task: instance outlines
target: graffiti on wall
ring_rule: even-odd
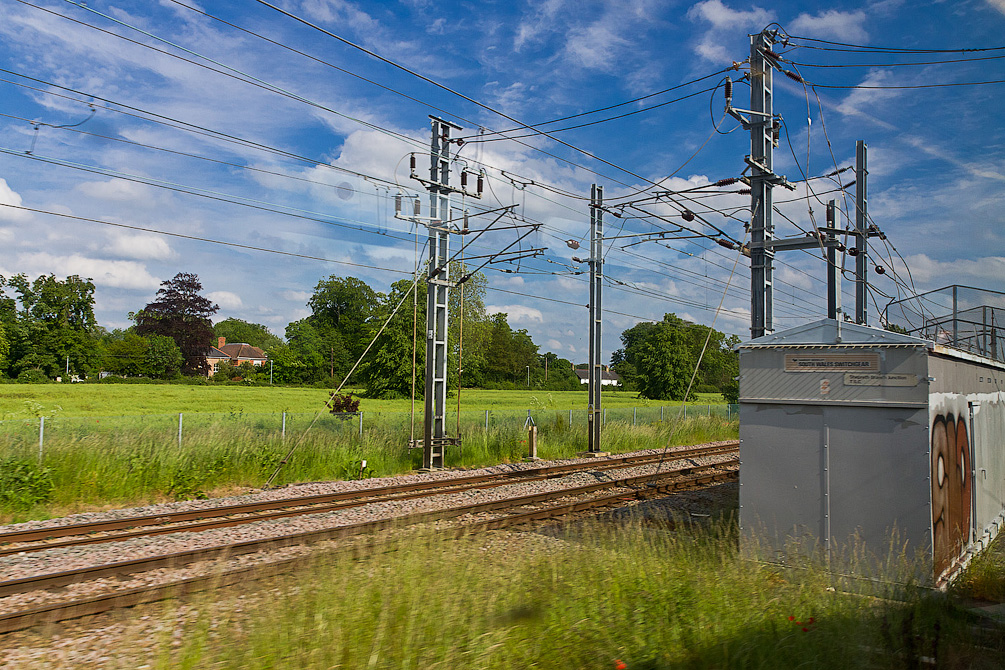
[[[973,483],[971,473],[970,443],[965,415],[959,412],[955,415],[951,413],[938,413],[932,420],[931,442],[932,522],[935,575],[942,573],[962,551],[968,542],[971,525]]]

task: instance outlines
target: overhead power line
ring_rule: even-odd
[[[970,58],[940,60],[934,61],[889,62],[883,63],[843,63],[837,64],[807,63],[784,58],[779,60],[800,67],[825,68],[848,68],[857,67],[880,68],[887,68],[909,66],[925,66],[945,64],[964,63],[985,61],[1005,58],[1005,54],[1000,55],[988,56]]]
[[[905,85],[871,85],[867,84],[847,85],[831,85],[806,82],[806,84],[814,88],[837,89],[878,89],[901,90],[935,88],[988,85],[1001,84],[1005,84],[1005,80],[988,80],[984,81],[954,82],[935,83],[931,84]]]
[[[87,222],[167,236],[243,249],[325,262],[329,262],[356,267],[411,275],[410,271],[339,260],[279,250],[204,237],[196,236],[133,225],[91,218],[0,202],[0,206],[25,211],[79,221]]]
[[[162,235],[247,250],[293,257],[407,275],[412,275],[412,271],[359,263],[297,253],[198,236],[189,235],[140,226],[102,220],[0,202],[0,206],[55,217]],[[578,303],[549,297],[487,286],[486,290],[522,296],[544,301],[575,306],[583,306]],[[647,317],[629,314],[622,315],[647,321]]]
[[[491,106],[481,102],[394,61],[338,35],[306,19],[264,0],[254,0],[300,23],[406,73],[516,124],[523,128],[535,130],[542,136],[570,149],[641,181],[658,187],[657,183],[631,170],[554,136],[547,131],[541,130],[530,124],[525,123]],[[574,166],[579,167],[599,176],[604,176],[591,169],[564,158],[535,147],[530,148]],[[612,181],[624,186],[630,186],[618,180],[606,177]]]
[[[1005,46],[969,48],[935,49],[924,49],[897,47],[880,47],[839,42],[803,36],[785,34],[786,39],[789,46],[798,46],[802,48],[823,48],[821,47],[812,47],[808,45],[792,45],[790,41],[795,40],[805,41],[850,48],[861,51],[878,52],[923,54],[934,53],[967,53],[997,51],[1005,51]]]

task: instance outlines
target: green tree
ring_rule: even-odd
[[[318,282],[308,303],[313,315],[308,317],[323,339],[330,340],[329,331],[338,333],[342,346],[346,348],[350,358],[355,361],[365,348],[369,341],[366,337],[370,324],[379,311],[383,296],[361,280],[353,277],[340,277],[333,275]]]
[[[257,380],[260,372],[259,368],[255,366],[249,361],[244,361],[237,367],[237,374],[243,379],[247,381],[253,381]]]
[[[212,378],[217,381],[231,381],[234,377],[238,376],[238,368],[232,364],[229,360],[219,361],[217,369]]]
[[[361,366],[360,376],[364,381],[367,397],[378,398],[411,397],[413,375],[412,358],[414,348],[416,364],[415,373],[416,396],[424,395],[424,366],[425,360],[424,313],[426,286],[424,281],[420,281],[413,291],[413,280],[405,279],[392,284],[381,311],[382,317],[379,324],[374,323],[374,334],[401,301],[401,306],[374,343],[368,356]]]
[[[561,358],[553,352],[548,352],[540,356],[541,362],[535,375],[534,385],[549,390],[577,390],[581,388],[581,384],[571,361]],[[546,373],[541,369],[547,361]]]
[[[658,400],[684,400],[688,385],[696,360],[687,345],[686,332],[665,321],[653,330],[642,346],[638,356],[639,364],[638,378],[640,395],[646,398]]]
[[[305,377],[306,365],[288,344],[280,344],[269,349],[267,353],[272,367],[274,381],[279,384],[293,384],[304,383]]]
[[[624,347],[614,352],[612,359],[613,367],[621,376],[626,386],[639,390],[644,397],[664,399],[682,399],[699,358],[701,362],[692,391],[698,388],[727,391],[738,373],[738,356],[734,349],[739,340],[736,336],[729,336],[703,325],[692,323],[668,313],[659,323],[639,323],[623,332],[621,338]]]
[[[117,329],[104,338],[102,349],[102,369],[113,374],[129,377],[143,375],[144,361],[149,344],[146,338],[137,334],[132,329],[123,331]]]
[[[274,347],[282,344],[282,340],[270,332],[267,327],[261,324],[252,323],[236,318],[229,318],[216,323],[213,327],[214,334],[217,338],[224,337],[230,343],[246,343],[266,351]]]
[[[5,329],[3,323],[0,321],[0,373],[1,375],[7,366],[7,359],[10,347],[6,335]]]
[[[157,291],[157,299],[147,305],[133,316],[137,334],[144,335],[154,334],[173,338],[183,355],[182,372],[187,375],[208,374],[206,354],[212,341],[213,331],[210,317],[218,311],[219,307],[200,294],[202,287],[197,275],[189,273],[178,273],[173,279],[162,282],[162,288]]]
[[[98,357],[96,344],[99,332],[93,312],[95,286],[91,281],[72,274],[62,281],[52,275],[43,275],[30,282],[22,273],[7,280],[0,277],[0,322],[3,326],[8,343],[7,368],[12,377],[31,370],[50,378],[64,374],[69,366],[70,374],[85,372],[97,363]],[[17,297],[12,299],[2,292],[4,285],[13,288]]]
[[[295,376],[297,383],[313,383],[321,380],[328,376],[326,372],[326,357],[323,352],[324,343],[317,330],[309,319],[303,319],[288,324],[285,333],[288,344],[283,357],[285,359],[282,365],[277,361],[274,365],[282,367],[284,378]]]
[[[147,347],[144,357],[144,374],[153,378],[168,379],[179,375],[185,360],[183,353],[171,337],[152,334],[147,337]]]
[[[456,261],[450,266],[450,276],[455,282],[468,277],[462,284],[450,291],[448,302],[448,348],[451,353],[452,364],[448,366],[448,385],[480,386],[484,383],[487,363],[486,356],[492,326],[485,312],[485,294],[488,280],[482,272],[471,273],[466,264]],[[462,357],[460,377],[458,379],[458,356]],[[420,315],[424,315],[424,301],[420,306]],[[421,288],[420,295],[424,295],[425,289]]]
[[[534,373],[541,365],[537,346],[524,328],[514,331],[509,325],[506,313],[494,313],[491,318],[491,329],[489,335],[486,356],[486,379],[499,383],[512,383],[519,386],[530,368],[530,373]]]
[[[178,375],[184,359],[180,350],[172,338],[158,335],[140,336],[132,328],[124,331],[117,330],[105,336],[102,342],[102,369],[115,374],[130,377],[141,376],[159,379],[168,379]]]

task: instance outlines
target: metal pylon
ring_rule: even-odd
[[[447,357],[449,278],[449,260],[450,178],[450,132],[461,127],[431,115],[432,128],[430,154],[430,174],[427,188],[429,192],[430,216],[428,227],[427,311],[424,416],[423,468],[437,469],[444,467],[445,415],[447,388]]]

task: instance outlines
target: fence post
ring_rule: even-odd
[[[39,426],[39,446],[38,459],[40,465],[42,461],[43,450],[44,434],[44,427],[45,417],[41,415]]]
[[[660,418],[661,424],[664,420],[664,408],[665,407],[661,406],[661,411]]]
[[[602,425],[606,425],[606,414],[607,410],[606,406],[603,410]]]
[[[281,435],[282,437],[282,441],[285,442],[286,432],[286,413],[285,410],[282,414],[282,431]]]
[[[363,433],[363,413],[361,410],[359,413],[359,436],[362,441]]]
[[[633,428],[636,424],[637,416],[637,407],[633,407]]]
[[[729,404],[727,404],[727,421],[730,421],[731,419],[731,405]]]
[[[183,417],[183,413],[179,413],[178,428],[178,438],[177,436],[178,443],[178,447],[181,448],[182,444]]]
[[[489,425],[489,410],[485,410],[485,432],[487,433]]]
[[[708,414],[707,414],[710,418],[711,416],[711,404],[707,405]]]
[[[569,411],[569,425],[571,428],[573,421],[573,411],[571,408]]]

